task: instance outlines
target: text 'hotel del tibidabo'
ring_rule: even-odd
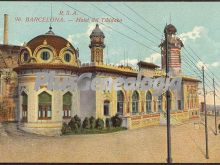
[[[136,77],[141,72],[143,76],[155,78],[165,76],[166,43],[164,39],[160,45],[161,51],[161,67],[149,62],[139,61],[137,64],[139,69],[128,66],[116,66],[104,63],[103,60],[105,45],[105,36],[97,23],[89,38],[91,42],[89,46],[91,53],[87,58],[91,58],[91,63],[81,64],[79,51],[69,42],[64,38],[55,34],[51,27],[47,33],[37,36],[22,46],[8,45],[7,14],[5,18],[6,25],[4,31],[4,43],[0,45],[1,61],[2,68],[6,68],[1,72],[1,81],[0,85],[1,99],[2,104],[0,118],[1,121],[18,121],[20,129],[30,132],[41,134],[60,134],[62,123],[67,122],[76,114],[83,120],[86,117],[92,117],[104,119],[111,117],[117,113],[121,115],[123,119],[122,125],[130,129],[154,125],[158,125],[166,123],[166,95],[156,96],[152,96],[152,90],[121,90],[117,91],[113,89],[109,91],[88,90],[86,91],[76,90],[72,91],[64,90],[48,90],[46,85],[41,85],[39,90],[34,90],[36,79],[36,73],[46,71],[54,71],[58,78],[79,76],[85,73],[91,72],[93,77],[111,77],[114,79],[121,77],[125,79],[128,77]],[[182,77],[181,90],[181,98],[176,99],[174,91],[169,92],[170,97],[169,106],[171,109],[171,123],[181,122],[188,119],[199,117],[199,110],[198,87],[200,81],[190,76],[183,75],[181,68],[181,49],[183,45],[182,41],[176,35],[176,28],[171,23],[164,28],[168,31],[168,51],[170,55],[168,63],[168,67],[177,76]]]

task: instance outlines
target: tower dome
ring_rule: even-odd
[[[100,29],[98,24],[96,24],[96,26],[92,32],[90,36],[90,43],[89,47],[91,50],[91,62],[94,62],[99,64],[103,64],[103,49],[105,48],[104,39],[105,38],[104,34]]]
[[[105,37],[104,34],[99,27],[99,26],[97,23],[95,28],[90,35],[90,38],[95,37],[103,37],[104,38]]]
[[[174,25],[170,24],[168,25],[164,28],[164,33],[166,33],[166,30],[168,34],[175,34],[177,31],[176,27]]]

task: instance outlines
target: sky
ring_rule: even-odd
[[[120,22],[99,22],[100,27],[105,35],[105,46],[106,44],[104,59],[105,63],[117,64],[126,63],[135,67],[138,60],[152,62],[160,65],[160,48],[158,47],[163,37],[163,31],[166,24],[172,23],[177,29],[177,35],[182,39],[184,46],[189,52],[192,57],[190,57],[184,49],[182,52],[182,66],[184,73],[192,75],[196,75],[200,74],[196,66],[200,68],[203,61],[206,65],[205,69],[207,73],[211,75],[210,70],[219,78],[216,78],[219,87],[217,87],[219,91],[217,101],[220,105],[220,76],[219,72],[220,68],[220,23],[219,19],[220,13],[220,2],[90,2],[0,2],[0,43],[3,43],[3,22],[4,14],[9,14],[9,44],[21,45],[36,36],[47,32],[51,22],[31,22],[25,20],[35,17],[39,18],[46,17],[50,18],[52,12],[52,17],[60,19],[63,18],[63,22],[52,22],[53,32],[57,35],[62,36],[72,43],[75,48],[79,48],[81,63],[90,62],[89,35],[95,26],[96,22],[91,22],[91,18],[98,18],[100,21],[103,18],[114,18],[122,21]],[[77,22],[77,18],[85,19],[89,18],[89,22]],[[195,67],[190,63],[189,58],[195,63]],[[211,87],[211,79],[206,83]],[[134,13],[131,9],[137,12],[139,16]],[[20,17],[21,21],[15,20]],[[207,88],[209,92],[212,90]]]

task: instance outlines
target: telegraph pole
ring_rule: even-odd
[[[204,74],[204,66],[202,66],[203,81],[203,86],[204,100],[204,104],[205,118],[205,133],[206,147],[206,159],[209,159],[208,148],[208,137],[207,122],[207,116],[206,101],[206,94],[205,89]]]
[[[167,107],[166,105],[167,117],[166,115],[167,119],[167,163],[172,163],[171,148],[171,136],[170,121],[170,108],[169,101],[170,99],[169,92],[167,89],[166,93],[166,97]],[[166,78],[168,78],[169,69],[168,62],[169,64],[168,58],[169,60],[168,55],[169,55],[168,48],[169,50],[168,43],[168,38],[167,29],[166,27],[165,34],[166,50]]]
[[[216,104],[215,95],[216,97],[215,90],[215,81],[213,76],[213,84],[214,92],[213,90],[214,94],[213,92],[214,96],[214,103],[215,117],[215,135],[219,134],[217,132],[217,115]]]

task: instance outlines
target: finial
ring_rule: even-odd
[[[52,32],[52,27],[50,23],[49,30],[46,34],[51,35],[55,35],[53,31]]]
[[[43,45],[47,45],[47,41],[45,39],[43,42]]]

